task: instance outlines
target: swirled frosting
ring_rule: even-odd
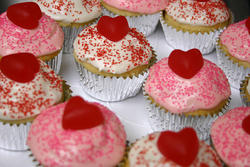
[[[231,110],[221,117],[218,118],[213,124],[211,128],[211,136],[213,144],[217,152],[221,158],[228,166],[233,167],[248,167],[250,163],[250,134],[246,133],[243,129],[242,126],[242,122],[249,114],[250,116],[250,107],[240,107]]]
[[[246,21],[247,19],[244,20],[234,24],[232,24],[225,30],[224,30],[220,36],[220,41],[227,49],[231,56],[232,56],[240,60],[250,63],[250,36],[248,30],[246,26]]]
[[[229,12],[223,0],[210,0],[206,2],[201,2],[194,0],[169,0],[169,2],[165,10],[168,16],[169,15],[170,16],[175,20],[181,23],[187,24],[198,25],[207,26],[211,26],[227,21],[229,18]]]
[[[142,33],[137,32],[135,28],[131,28],[126,36],[118,42],[114,42],[101,35],[98,31],[96,25],[93,25],[86,28],[79,34],[74,43],[74,51],[80,61],[86,62],[96,67],[101,71],[117,74],[120,74],[131,70],[140,65],[148,64],[148,62],[152,56],[152,50],[148,42]]]
[[[141,1],[135,0],[103,0],[104,2],[113,7],[115,7],[119,9],[128,11],[133,12],[141,13],[146,14],[150,14],[158,12],[162,10],[166,7],[167,3],[167,1],[165,0],[139,0]]]
[[[54,106],[42,112],[35,120],[32,125],[28,135],[27,143],[35,157],[41,164],[47,167],[53,167],[57,166],[64,167],[109,167],[117,165],[122,158],[125,150],[126,135],[123,126],[117,117],[109,110],[105,107],[97,103],[92,103],[99,107],[104,117],[104,124],[89,129],[81,130],[64,130],[62,127],[62,119],[63,113],[66,103],[64,103]]]
[[[185,79],[179,76],[173,72],[170,68],[168,64],[168,58],[163,58],[158,62],[151,67],[149,73],[148,79],[146,81],[145,85],[145,89],[146,93],[154,99],[154,101],[163,107],[170,112],[175,113],[179,113],[190,112],[195,111],[199,109],[210,109],[215,107],[221,102],[229,97],[231,93],[230,86],[226,77],[223,71],[215,64],[209,61],[204,59],[204,64],[200,71],[194,76],[190,79]]]
[[[62,99],[63,93],[62,86],[62,82],[61,78],[54,73],[53,70],[48,67],[44,62],[40,61],[40,70],[32,81],[25,83],[20,83],[7,78],[0,70],[0,119],[5,120],[15,120],[28,118],[34,116],[38,114],[43,110],[49,107],[58,103]]]
[[[101,14],[101,8],[100,1],[98,0],[48,0],[32,0],[35,2],[39,5],[42,11],[43,12],[47,15],[54,19],[54,20],[66,23],[84,23],[92,20],[100,16]]]
[[[146,167],[144,166],[151,167],[181,167],[181,166],[177,164],[169,159],[168,159],[162,155],[157,146],[157,142],[160,135],[160,134],[161,133],[158,132],[151,134],[135,142],[129,152],[128,158],[130,167]],[[219,159],[216,154],[212,149],[210,146],[203,142],[200,142],[199,146],[199,150],[196,158],[190,166],[191,167],[221,167],[222,165]]]
[[[0,15],[0,56],[3,56],[20,52],[28,52],[33,54],[36,56],[40,56],[47,55],[60,50],[62,47],[64,39],[64,34],[60,26],[53,20],[49,17],[45,15],[39,20],[39,24],[37,28],[33,29],[25,29],[18,26],[11,22],[8,18],[5,11],[4,13]]]

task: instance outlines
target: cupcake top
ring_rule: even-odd
[[[147,14],[152,14],[158,12],[166,7],[167,3],[167,1],[165,0],[139,0],[141,1],[135,0],[102,0],[106,3],[121,10],[125,10],[127,11],[140,13]]]
[[[145,91],[149,96],[153,98],[155,102],[166,109],[170,112],[175,113],[182,113],[195,111],[201,109],[210,109],[215,107],[221,102],[229,97],[231,93],[229,84],[225,74],[217,65],[207,60],[203,59],[198,49],[193,49],[185,52],[178,50],[173,51],[167,59],[167,57],[162,59],[151,67],[149,73],[148,79],[146,80],[145,87]],[[178,73],[177,66],[182,71]],[[192,71],[192,75],[188,74]],[[194,55],[198,55],[195,58]],[[198,58],[200,60],[197,62]]]
[[[247,19],[246,19],[234,24],[231,24],[228,28],[224,30],[220,36],[220,41],[227,49],[231,56],[232,56],[238,59],[239,60],[244,61],[250,63],[250,36],[248,31],[249,31],[246,24],[247,20]],[[249,22],[250,22],[250,18],[248,18]]]
[[[211,135],[213,144],[217,152],[221,158],[228,166],[233,167],[244,167],[249,166],[250,162],[250,107],[240,107],[231,110],[221,117],[218,118],[213,124],[211,130]]]
[[[229,12],[223,0],[209,0],[205,1],[195,0],[169,0],[169,2],[165,10],[168,16],[169,15],[170,16],[175,20],[181,23],[194,25],[207,26],[211,26],[227,21],[229,18]]]
[[[58,21],[65,23],[85,23],[90,21],[100,16],[101,14],[101,8],[100,1],[98,0],[66,0],[68,1],[62,0],[32,0],[35,2],[39,5],[42,11],[43,12],[55,20]]]
[[[69,101],[50,108],[42,112],[35,120],[32,125],[28,135],[27,143],[35,157],[43,166],[84,166],[88,167],[101,166],[115,166],[121,161],[125,150],[126,136],[123,126],[115,114],[105,107],[97,103],[89,103],[83,100],[79,97],[72,97]],[[73,107],[77,105],[77,108]]]
[[[86,62],[94,66],[100,71],[116,74],[120,74],[131,70],[141,65],[149,64],[149,61],[153,55],[152,50],[145,36],[134,28],[127,27],[127,32],[123,33],[122,29],[126,26],[121,26],[123,22],[120,23],[121,20],[125,19],[125,17],[121,16],[114,18],[110,18],[104,15],[100,20],[97,25],[93,25],[86,28],[78,35],[74,43],[74,50],[75,54],[80,61]],[[103,31],[101,34],[97,27],[102,24],[99,23],[101,22],[105,25],[114,26],[111,28],[117,32],[113,32],[114,38],[123,34],[120,39],[114,41],[113,37],[106,37],[103,33],[112,34],[108,27],[102,26],[99,27]],[[106,21],[101,21],[106,19],[104,18],[111,19],[112,22]]]
[[[190,161],[188,167],[199,167],[203,166],[216,167],[221,167],[222,165],[214,150],[208,145],[205,142],[201,141],[197,143],[198,147],[198,151],[195,153],[193,153],[194,145],[189,148],[178,137],[178,133],[174,134],[173,132],[175,140],[179,141],[177,145],[177,143],[172,144],[168,141],[169,139],[164,140],[164,145],[161,149],[167,148],[165,152],[160,151],[159,144],[159,139],[162,134],[168,132],[166,131],[162,133],[156,132],[140,139],[133,144],[129,152],[128,156],[129,166],[134,167],[156,167],[154,166],[161,167],[180,167],[185,165],[179,163],[181,162],[176,162],[172,159],[171,155],[176,154],[175,155],[179,156],[178,159],[182,158],[188,161],[191,157],[195,160]],[[184,157],[174,149],[178,149],[180,146],[185,153],[186,149],[188,152]],[[169,144],[173,146],[173,147],[169,149]],[[193,151],[189,151],[190,148]],[[185,138],[180,135],[183,139]],[[191,142],[194,144],[194,141]]]
[[[16,120],[28,118],[34,116],[38,114],[43,110],[61,101],[63,94],[62,86],[63,82],[61,78],[55,74],[53,70],[48,67],[45,63],[38,59],[40,66],[38,70],[35,74],[30,74],[34,77],[26,79],[29,75],[31,69],[19,68],[21,66],[29,66],[32,68],[36,62],[31,62],[23,57],[20,58],[27,62],[13,61],[9,58],[16,56],[10,55],[2,58],[0,65],[1,66],[0,73],[0,119],[5,120]],[[18,81],[14,80],[19,78],[15,75],[21,76],[23,71],[24,75]],[[8,76],[7,78],[5,69],[7,63],[7,72]],[[20,66],[15,68],[16,64]],[[8,59],[7,61],[4,60]],[[23,55],[26,56],[26,54]]]

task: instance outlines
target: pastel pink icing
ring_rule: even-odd
[[[185,79],[179,76],[172,71],[168,65],[168,58],[163,58],[158,62],[151,67],[149,73],[148,79],[146,81],[145,86],[145,90],[147,94],[153,98],[155,102],[159,104],[170,112],[174,113],[178,113],[191,112],[200,109],[210,109],[218,105],[222,101],[230,97],[231,92],[229,83],[227,78],[223,71],[215,64],[209,61],[204,59],[204,64],[200,71],[194,76],[190,79]]]
[[[247,19],[244,20],[234,24],[232,24],[225,30],[224,30],[220,36],[220,40],[222,45],[226,46],[227,50],[229,51],[230,55],[242,61],[246,61],[246,62],[250,63],[250,36],[247,28],[245,23]]]
[[[41,164],[47,167],[111,167],[117,165],[122,158],[125,150],[126,136],[123,126],[117,117],[109,110],[105,107],[97,103],[92,103],[99,107],[104,117],[104,124],[98,126],[90,129],[80,130],[64,130],[62,127],[62,116],[66,103],[62,103],[42,112],[35,120],[32,125],[28,135],[27,143],[35,157]]]
[[[166,7],[167,3],[167,0],[102,0],[106,3],[113,7],[115,7],[119,9],[128,11],[141,13],[150,14],[158,12],[162,10]]]
[[[250,107],[240,107],[231,110],[221,117],[218,118],[213,124],[211,128],[211,135],[214,147],[221,158],[228,166],[233,167],[250,167],[250,135],[243,130],[242,126],[242,122],[249,114],[250,116]]]
[[[39,24],[37,28],[31,30],[22,28],[16,25],[9,20],[6,15],[6,11],[0,15],[0,56],[3,56],[15,53],[22,52],[28,52],[33,54],[36,56],[48,55],[49,54],[57,51],[61,49],[63,44],[64,38],[64,34],[60,26],[48,16],[44,15],[42,17],[39,21]]]

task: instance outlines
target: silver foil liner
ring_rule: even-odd
[[[245,79],[241,81],[240,87],[239,91],[240,89],[240,94],[241,100],[244,106],[250,107],[250,101],[246,96],[247,87],[250,77],[250,72],[246,78],[245,76]]]
[[[135,28],[140,32],[141,32],[146,36],[148,36],[154,32],[154,30],[155,30],[160,18],[160,12],[158,13],[138,16],[125,16],[128,22],[130,28]],[[115,14],[103,7],[103,15],[109,16],[111,17],[115,17],[120,15]]]
[[[250,72],[250,68],[245,68],[237,63],[235,63],[231,60],[230,60],[228,56],[226,56],[226,53],[222,50],[221,49],[218,43],[219,42],[219,38],[217,38],[216,43],[216,47],[217,59],[219,67],[223,70],[227,77],[231,86],[237,89],[241,88],[240,87],[240,83]]]
[[[62,49],[59,53],[59,54],[49,61],[46,61],[46,65],[47,64],[54,70],[56,74],[59,74],[62,61],[63,50]]]
[[[120,101],[126,99],[126,98],[134,96],[139,92],[144,81],[147,77],[148,75],[148,71],[144,72],[141,76],[141,74],[132,78],[128,77],[125,79],[122,77],[116,78],[118,77],[106,77],[99,75],[93,73],[82,67],[82,65],[75,60],[76,66],[81,78],[80,83],[83,88],[84,91],[93,97],[100,100],[105,101]]]
[[[148,96],[144,89],[145,84],[144,86],[143,84],[143,94],[145,98],[147,103],[148,116],[149,123],[153,131],[163,131],[168,130],[175,131],[179,131],[185,127],[190,127],[194,128],[197,133],[198,138],[201,140],[208,140],[208,139],[210,135],[210,129],[213,122],[220,116],[224,115],[224,113],[226,113],[229,102],[229,100],[226,106],[217,114],[205,116],[187,116],[180,114],[174,114],[170,112],[168,112],[152,103],[147,97]]]
[[[11,125],[11,124],[0,122],[0,130],[1,134],[0,141],[0,148],[7,150],[14,151],[26,151],[28,148],[26,144],[26,140],[31,124],[30,122],[23,124],[16,125],[16,124]]]

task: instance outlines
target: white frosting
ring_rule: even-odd
[[[80,23],[84,23],[92,20],[100,16],[101,14],[101,10],[100,1],[98,0],[32,0],[35,2],[39,5],[42,11],[43,12],[52,18],[57,21],[60,21],[66,23],[73,23],[71,22]]]
[[[44,62],[40,61],[40,70],[32,81],[26,83],[22,83],[16,82],[8,78],[0,71],[0,119],[7,120],[15,120],[28,118],[34,116],[38,114],[43,110],[57,103],[61,100],[62,96],[62,81],[59,76],[56,76],[52,69],[49,68]]]
[[[250,78],[248,81],[247,90],[248,94],[250,94]]]
[[[130,29],[128,33],[124,38],[117,42],[110,41],[105,37],[100,34],[97,30],[96,25],[93,25],[86,28],[79,34],[74,43],[74,51],[80,61],[86,62],[96,67],[101,71],[103,71],[116,74],[120,74],[131,70],[140,65],[148,64],[148,62],[152,56],[152,51],[150,45],[147,41],[143,34],[138,32],[134,29]]]

